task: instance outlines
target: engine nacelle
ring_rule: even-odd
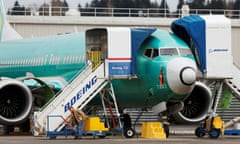
[[[184,108],[179,112],[172,115],[172,116],[176,122],[181,123],[196,123],[201,121],[205,119],[212,104],[212,93],[209,87],[207,87],[204,83],[200,82],[196,82],[196,84],[193,90],[189,96],[184,101]]]
[[[0,123],[3,124],[9,125],[18,124],[24,122],[28,117],[31,111],[33,98],[30,89],[20,81],[14,79],[2,78],[0,82]]]

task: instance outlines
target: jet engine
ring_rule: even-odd
[[[0,123],[8,125],[19,124],[25,121],[28,117],[31,111],[32,105],[32,95],[29,88],[26,86],[20,81],[14,79],[2,78],[0,82]]]
[[[179,123],[196,123],[201,121],[205,119],[210,108],[211,108],[212,102],[212,93],[209,87],[207,87],[204,83],[200,82],[196,82],[196,84],[193,90],[189,96],[184,100],[184,106],[182,110],[181,111],[174,114],[172,116],[175,121]]]

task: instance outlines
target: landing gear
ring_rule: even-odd
[[[169,126],[170,128],[169,124],[163,124],[164,131],[166,135],[167,139],[169,136],[169,132],[170,134],[169,130]]]
[[[16,132],[14,131],[15,127],[18,127],[20,132],[29,133],[30,135],[30,122],[31,121],[27,120],[26,121],[20,124],[16,125],[1,125],[0,127],[0,131],[1,131],[0,135],[11,135],[9,134]]]
[[[169,133],[171,133],[169,131],[170,127],[170,123],[168,121],[168,116],[166,111],[162,112],[161,112],[159,116],[160,116],[160,119],[162,122],[164,130],[165,133],[167,138],[169,137]]]
[[[14,126],[12,125],[5,125],[1,126],[3,127],[3,133],[1,134],[5,135],[8,135],[12,132],[14,131]]]
[[[23,132],[27,132],[25,133],[30,132],[30,128],[31,130],[30,125],[30,120],[26,120],[25,122],[19,125],[20,131]]]
[[[167,139],[169,136],[169,130],[170,126],[169,119],[169,115],[173,112],[180,111],[178,110],[183,108],[183,104],[181,102],[179,103],[175,103],[170,105],[166,103],[168,102],[162,102],[158,104],[153,107],[152,108],[154,112],[154,113],[158,113],[160,122],[162,122],[162,127],[164,128],[164,132],[165,132]]]

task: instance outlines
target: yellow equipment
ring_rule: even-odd
[[[141,137],[146,138],[153,138],[166,139],[166,135],[163,126],[162,128],[162,124],[159,122],[144,122],[142,125],[142,130]]]
[[[107,128],[105,128],[104,123],[100,121],[100,118],[98,117],[90,117],[88,118],[87,118],[85,123],[84,130],[85,131],[109,131],[109,129]]]
[[[212,138],[218,138],[220,135],[221,133],[223,136],[224,132],[224,121],[222,121],[222,120],[219,116],[215,116],[217,117],[208,118],[205,120],[206,121],[199,126],[201,127],[196,128],[195,133],[196,136],[200,137],[204,137],[206,133],[208,133],[211,139]]]

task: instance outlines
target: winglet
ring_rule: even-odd
[[[7,21],[6,18],[6,12],[4,7],[4,3],[3,0],[0,0],[0,42],[12,40],[22,39],[22,38],[10,25]]]

